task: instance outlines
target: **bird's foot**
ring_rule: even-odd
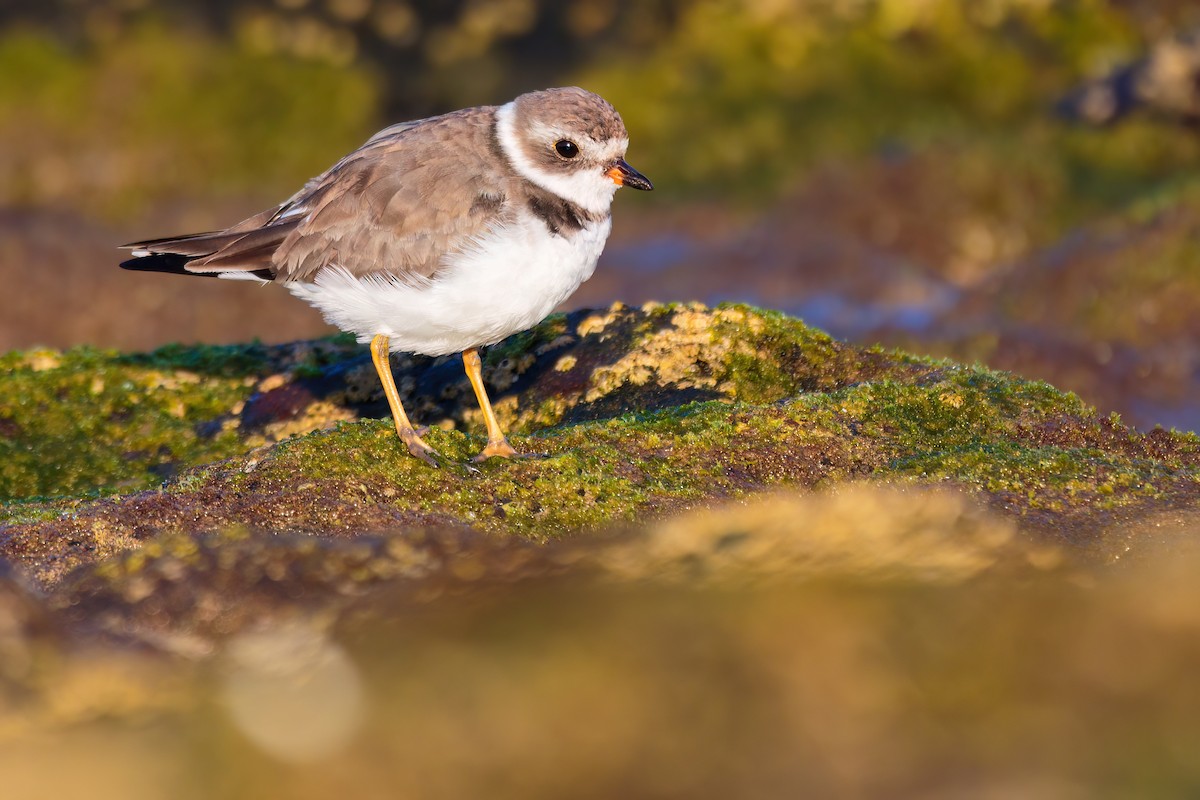
[[[494,457],[507,458],[522,458],[527,456],[518,452],[509,444],[507,440],[502,438],[494,441],[489,441],[482,451],[471,460],[478,463]]]
[[[436,468],[440,465],[434,458],[441,458],[440,454],[430,446],[421,438],[421,434],[428,431],[428,427],[420,430],[412,429],[399,432],[400,437],[411,454],[432,467]]]
[[[498,443],[489,443],[479,454],[471,460],[475,463],[481,463],[491,458],[496,457],[510,459],[523,459],[536,460],[549,458],[547,454],[535,452],[520,452],[511,447],[506,440]]]

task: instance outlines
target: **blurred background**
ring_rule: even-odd
[[[1182,0],[420,0],[8,0],[0,10],[0,276],[9,290],[0,302],[0,349],[78,344],[141,350],[172,341],[281,341],[326,333],[318,314],[276,289],[121,272],[116,245],[135,239],[223,227],[280,200],[385,124],[476,104],[504,102],[523,90],[575,83],[602,94],[618,106],[632,134],[629,161],[655,181],[656,192],[619,195],[614,234],[600,268],[570,303],[744,300],[796,314],[840,337],[972,360],[1053,382],[1140,427],[1200,429],[1200,7]]]

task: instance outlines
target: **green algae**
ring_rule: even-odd
[[[923,478],[952,478],[990,494],[1016,498],[1020,504],[1030,509],[1046,509],[1063,512],[1085,505],[1101,509],[1110,509],[1148,499],[1164,499],[1169,495],[1171,482],[1181,471],[1155,461],[1115,457],[1094,449],[1056,448],[1024,448],[1010,443],[981,443],[953,450],[918,454],[900,459],[895,463],[895,469]],[[1193,478],[1199,473],[1189,470]]]
[[[238,424],[238,411],[259,389],[259,380],[280,373],[301,377],[319,374],[362,353],[351,337],[336,336],[290,345],[268,346],[258,342],[237,345],[171,344],[147,353],[123,353],[84,346],[64,351],[38,350],[0,354],[0,499],[79,495],[100,492],[129,491],[157,486],[190,467],[245,453],[256,444]]]
[[[368,390],[347,386],[330,394],[333,410],[346,418],[385,412],[362,348],[345,336],[270,348],[258,343],[231,346],[171,345],[146,354],[121,354],[81,348],[62,353],[39,351],[3,356],[5,402],[0,408],[5,460],[0,472],[0,494],[12,498],[135,490],[155,486],[189,467],[243,453],[267,441],[255,434],[263,423],[240,424],[238,408],[272,390],[259,381],[275,375],[275,389],[308,381],[347,381],[351,365],[360,364]],[[554,315],[530,331],[514,336],[486,352],[485,375],[497,400],[513,395],[516,404],[497,403],[503,421],[514,432],[533,433],[567,422],[618,416],[631,408],[669,408],[702,398],[772,403],[801,392],[823,390],[880,377],[912,377],[932,369],[930,364],[905,356],[848,347],[786,315],[729,305],[711,312],[701,306],[669,304],[652,306],[642,312],[617,307],[603,314]],[[473,395],[461,371],[451,370],[423,390],[424,423],[479,429]],[[411,359],[395,367],[398,377],[421,381],[434,361]],[[562,373],[569,386],[544,377],[562,363],[564,353],[578,365]],[[355,391],[368,399],[355,403],[348,398]]]
[[[598,435],[586,452],[568,447],[574,439],[513,437],[514,444],[525,451],[539,451],[543,457],[508,462],[496,459],[474,467],[460,466],[483,447],[484,438],[433,428],[425,439],[442,455],[448,465],[433,470],[398,448],[394,431],[388,421],[365,421],[287,441],[273,449],[247,473],[218,478],[233,491],[267,494],[296,483],[329,486],[362,502],[380,502],[409,510],[460,520],[484,530],[518,532],[528,537],[544,539],[617,520],[631,520],[650,495],[637,481],[615,473],[625,453]]]
[[[493,349],[486,361],[493,397],[518,449],[538,457],[470,463],[486,441],[462,370],[446,360],[408,359],[394,364],[398,379],[434,424],[426,439],[441,454],[435,470],[407,454],[387,419],[348,419],[310,410],[329,406],[352,418],[379,406],[348,404],[349,376],[370,368],[362,348],[342,339],[264,348],[173,348],[142,357],[88,350],[6,355],[6,460],[2,473],[15,494],[75,494],[74,504],[25,502],[8,505],[5,553],[52,583],[68,569],[171,531],[220,531],[230,527],[344,536],[403,525],[457,525],[541,541],[628,525],[683,509],[776,487],[813,487],[862,477],[960,485],[1015,515],[1048,527],[1118,510],[1191,502],[1200,490],[1200,439],[1170,431],[1139,433],[1047,384],[972,366],[840,343],[790,317],[743,306],[656,305],[559,315]],[[293,435],[278,442],[262,438],[233,411],[244,404],[260,417],[282,408]],[[161,483],[164,463],[181,472],[159,492],[89,500],[98,492],[127,492]]]
[[[508,462],[495,460],[474,468],[459,466],[483,445],[483,437],[435,428],[427,438],[451,466],[431,470],[399,448],[387,421],[348,424],[281,443],[245,469],[218,474],[215,485],[222,491],[269,496],[298,484],[405,511],[458,520],[483,530],[543,540],[632,520],[716,497],[731,496],[772,486],[809,486],[859,475],[915,477],[927,481],[954,481],[986,494],[1018,495],[1018,507],[1066,511],[1101,497],[1106,509],[1178,493],[1176,478],[1200,474],[1194,449],[1159,458],[1093,447],[1037,444],[1028,430],[1063,424],[1071,411],[1098,429],[1098,422],[1077,399],[1039,383],[1029,383],[991,373],[966,372],[920,388],[891,383],[861,385],[825,395],[805,395],[782,405],[767,406],[713,401],[561,427],[537,436],[512,438],[517,448],[545,456]]]
[[[251,343],[235,345],[169,344],[147,353],[118,355],[116,363],[164,370],[181,370],[230,378],[264,374],[271,362],[271,352],[268,347],[256,341]]]
[[[0,359],[0,422],[5,434],[0,439],[0,497],[79,494],[99,489],[128,490],[158,484],[181,468],[240,452],[238,437],[218,429],[206,434],[204,426],[224,415],[248,392],[242,380],[216,375],[199,375],[152,359],[142,366],[121,355],[85,347],[59,353],[48,351],[9,354]]]

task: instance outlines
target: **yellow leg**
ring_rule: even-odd
[[[481,360],[476,347],[463,352],[462,356],[465,370],[473,388],[484,416],[488,435],[487,445],[474,460],[481,461],[493,457],[514,457],[520,454],[509,444],[497,420],[483,384],[481,372]]]
[[[389,338],[383,335],[376,335],[371,342],[372,359],[391,409],[397,433],[408,448],[409,452],[432,466],[437,466],[430,454],[436,452],[421,439],[418,433],[413,427],[402,406],[391,369],[389,357]]]

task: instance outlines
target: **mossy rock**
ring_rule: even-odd
[[[1200,439],[1187,433],[1133,431],[1046,384],[974,367],[840,343],[790,317],[745,306],[653,305],[557,316],[490,349],[484,370],[497,408],[518,449],[545,457],[471,465],[469,459],[483,444],[477,411],[458,359],[396,358],[397,381],[415,418],[434,426],[427,439],[443,456],[443,468],[433,469],[406,454],[387,420],[366,418],[384,411],[367,353],[344,337],[272,347],[172,348],[141,356],[82,351],[10,355],[5,402],[6,480],[12,493],[61,494],[57,499],[16,499],[5,507],[0,552],[49,586],[73,569],[141,545],[166,533],[205,534],[237,529],[343,538],[399,529],[459,527],[542,542],[584,532],[606,531],[719,500],[777,487],[811,487],[862,477],[960,486],[1032,530],[1099,552],[1096,530],[1164,508],[1187,507],[1200,493]],[[164,463],[179,474],[161,488],[102,498],[91,495],[158,484]]]
[[[156,486],[182,469],[235,455],[343,420],[387,416],[388,410],[367,352],[345,335],[328,339],[274,346],[169,346],[148,354],[127,355],[85,347],[62,353],[44,350],[9,353],[0,364],[0,497],[15,499],[132,490]],[[524,434],[558,425],[678,406],[696,400],[773,402],[803,391],[822,391],[888,375],[899,377],[929,369],[914,360],[846,347],[790,318],[736,307],[709,312],[701,307],[659,306],[639,312],[626,310],[553,316],[533,330],[509,338],[486,354],[485,374],[500,417],[509,429]],[[454,428],[482,422],[459,358],[393,357],[399,391],[410,414],[425,424]]]
[[[436,469],[408,455],[386,419],[365,351],[343,338],[272,347],[176,348],[135,356],[87,351],[10,355],[10,377],[39,400],[6,406],[6,437],[31,451],[10,471],[55,497],[13,499],[4,509],[0,540],[0,773],[16,792],[62,774],[66,796],[98,756],[123,796],[138,796],[147,763],[167,765],[159,797],[186,775],[189,790],[218,795],[234,775],[247,795],[327,796],[332,773],[369,795],[401,768],[432,796],[560,796],[598,756],[622,768],[595,795],[612,795],[653,755],[691,796],[739,796],[747,785],[892,791],[899,781],[924,791],[965,764],[995,764],[959,794],[1068,785],[1027,778],[1030,753],[1051,753],[1070,768],[1071,786],[1195,786],[1194,762],[1143,742],[1195,738],[1195,613],[1200,442],[1190,434],[1133,431],[1048,385],[985,369],[840,343],[792,318],[744,307],[657,306],[560,315],[490,351],[487,378],[518,449],[545,457],[470,464],[484,440],[458,360],[395,360],[400,383],[442,457]],[[87,481],[113,453],[146,450],[147,439],[170,446],[177,474],[157,489]],[[151,459],[124,458],[120,480],[145,487],[158,481]],[[534,782],[494,790],[494,776],[515,768]],[[37,447],[37,429],[72,447]],[[844,721],[830,751],[829,719]]]

